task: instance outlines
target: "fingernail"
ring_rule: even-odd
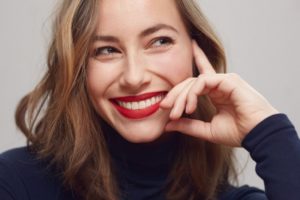
[[[168,105],[168,102],[164,100],[162,100],[159,105],[161,105],[159,106],[166,109],[170,108],[170,105]]]
[[[166,104],[164,103],[166,102],[161,101],[163,102],[160,102],[159,106],[164,109],[165,108],[167,108]]]
[[[167,97],[165,97],[160,101],[163,102],[167,102]]]
[[[185,109],[185,113],[187,114],[191,114],[191,110],[189,104],[188,104]]]
[[[174,113],[175,113],[174,109],[172,109],[169,115],[169,117],[171,120],[175,120],[175,118]]]

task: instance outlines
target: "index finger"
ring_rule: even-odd
[[[193,49],[194,57],[196,64],[197,67],[201,75],[202,74],[215,74],[216,72],[205,54],[201,48],[200,48],[195,40],[193,40]]]

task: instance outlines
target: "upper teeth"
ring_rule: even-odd
[[[117,102],[120,106],[128,109],[133,110],[143,109],[155,104],[163,99],[164,95],[160,95],[147,99],[140,101],[129,102],[117,101]]]

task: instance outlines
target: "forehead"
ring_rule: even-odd
[[[125,29],[138,30],[144,27],[148,27],[158,23],[163,23],[171,25],[180,28],[184,27],[179,13],[176,5],[175,0],[101,0],[100,2],[98,16],[98,25],[97,32],[116,31],[121,31]]]

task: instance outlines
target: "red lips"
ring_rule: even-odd
[[[121,106],[117,103],[117,101],[128,102],[140,101],[148,99],[159,95],[163,95],[167,93],[167,92],[163,91],[165,92],[155,92],[147,93],[135,96],[129,96],[121,97],[110,99],[110,100],[114,106],[119,112],[119,113],[128,118],[134,119],[138,119],[146,117],[156,112],[159,108],[160,101],[156,103],[155,104],[143,109],[132,110]]]

